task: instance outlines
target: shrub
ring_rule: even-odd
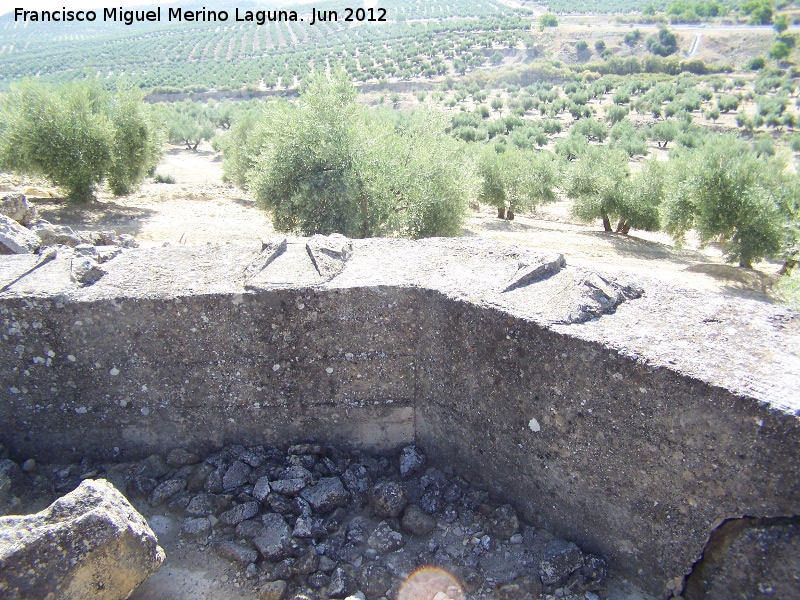
[[[719,239],[729,261],[738,261],[740,266],[751,268],[753,261],[778,252],[782,242],[782,219],[774,198],[780,190],[775,178],[776,166],[757,158],[749,146],[731,135],[710,136],[705,144],[684,153],[671,161],[671,186],[664,213],[666,230],[680,242],[691,227],[695,227],[704,241]]]
[[[626,45],[630,46],[634,46],[640,40],[642,35],[640,30],[638,28],[628,32],[623,36],[623,40]]]
[[[530,209],[543,202],[548,202],[556,199],[554,188],[558,180],[558,168],[552,153],[518,149],[515,145],[509,145],[499,154],[493,147],[486,148],[478,159],[478,174],[481,179],[479,199],[498,208],[498,215],[506,214],[511,219],[515,213]]]
[[[586,51],[588,48],[588,43],[584,40],[580,40],[575,43],[575,47],[577,51],[577,52],[581,53]]]
[[[603,53],[606,49],[606,45],[604,41],[602,40],[597,40],[594,45],[595,49],[598,54],[602,55]]]
[[[677,50],[677,42],[674,34],[667,29],[662,27],[659,31],[657,39],[650,37],[646,43],[647,47],[650,52],[659,56],[665,57],[675,53]]]
[[[586,118],[578,121],[570,128],[570,135],[580,135],[588,139],[592,139],[602,143],[608,135],[608,131],[603,123],[599,122],[592,118]]]
[[[558,20],[555,14],[550,13],[546,13],[540,16],[539,23],[539,29],[542,30],[547,27],[558,27]]]
[[[769,57],[775,60],[783,60],[789,56],[789,48],[785,42],[779,41],[772,45],[769,51]]]
[[[726,113],[732,110],[736,110],[739,105],[739,98],[735,96],[727,94],[723,94],[717,97],[717,104],[719,108],[722,113]]]
[[[162,151],[163,137],[149,106],[142,103],[140,94],[127,90],[120,90],[113,95],[103,90],[96,81],[78,82],[52,87],[29,81],[12,88],[0,106],[0,121],[6,130],[0,139],[0,167],[24,173],[45,175],[53,184],[65,188],[72,201],[83,202],[93,198],[96,187],[105,180],[116,195],[126,194],[155,168]]]
[[[763,69],[766,65],[766,60],[762,57],[758,56],[753,58],[746,64],[746,68],[750,70],[758,70]]]
[[[175,184],[176,182],[175,178],[170,174],[164,174],[156,173],[153,178],[154,183],[167,184]]]
[[[445,123],[440,115],[422,110],[397,127],[355,103],[356,92],[347,74],[340,71],[334,73],[330,81],[322,74],[315,75],[297,103],[281,102],[267,105],[253,121],[234,124],[232,137],[235,142],[226,144],[224,159],[236,167],[232,171],[243,174],[243,185],[252,191],[259,205],[271,212],[275,229],[306,234],[338,232],[353,238],[381,235],[401,235],[412,237],[459,234],[472,191],[471,171],[459,143],[445,134]]]
[[[612,106],[607,109],[606,115],[606,119],[609,123],[614,124],[618,123],[627,116],[629,111],[627,107],[623,106]]]

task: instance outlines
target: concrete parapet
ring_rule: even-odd
[[[290,238],[261,245],[186,247],[126,251],[102,265],[103,274],[90,284],[73,279],[68,251],[40,265],[33,256],[5,257],[0,265],[0,423],[0,440],[21,456],[45,460],[82,457],[134,459],[180,447],[200,450],[232,443],[273,445],[306,439],[377,448],[395,448],[415,440],[434,462],[451,466],[514,504],[526,517],[609,559],[611,565],[657,595],[676,588],[675,580],[690,573],[715,529],[730,518],[792,518],[800,513],[800,393],[800,325],[792,312],[755,301],[671,289],[656,281],[616,278],[569,266],[569,257],[544,256],[482,240],[311,240]]]

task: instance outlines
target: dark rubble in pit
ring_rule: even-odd
[[[242,590],[257,598],[315,599],[352,597],[373,600],[394,598],[469,599],[540,599],[594,600],[608,597],[605,590],[610,577],[604,559],[581,551],[577,546],[522,521],[513,507],[474,487],[454,472],[429,466],[422,451],[411,445],[393,457],[347,452],[328,446],[306,442],[283,449],[231,445],[204,458],[180,448],[164,457],[153,455],[137,463],[40,465],[31,460],[18,465],[4,456],[1,472],[8,480],[0,512],[23,513],[42,508],[41,503],[70,492],[83,478],[110,478],[142,513],[168,513],[180,521],[182,542],[212,551],[234,564]],[[426,577],[435,582],[422,596],[408,593]]]

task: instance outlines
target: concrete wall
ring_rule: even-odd
[[[290,280],[249,286],[241,274],[258,249],[132,251],[103,266],[109,273],[95,285],[82,288],[58,277],[63,265],[0,295],[0,439],[17,457],[53,461],[90,457],[132,459],[182,446],[205,451],[230,443],[281,444],[307,439],[391,449],[416,440],[436,463],[450,465],[517,506],[527,518],[609,558],[611,565],[654,593],[663,594],[667,580],[689,574],[713,530],[726,518],[800,515],[800,422],[795,414],[749,395],[680,373],[680,364],[670,368],[520,313],[519,306],[538,306],[534,284],[504,307],[493,290],[518,268],[507,269],[508,253],[486,267],[485,285],[456,289],[442,279],[449,268],[443,256],[460,255],[443,241],[402,247],[418,254],[416,263],[363,243],[334,280],[296,288]],[[293,260],[309,260],[290,243],[272,277],[291,278]],[[636,300],[627,299],[615,313],[636,320]],[[587,297],[570,295],[557,302],[559,315],[570,301],[584,307]],[[580,284],[589,276],[567,269],[560,275]],[[488,252],[484,245],[469,250],[470,256]]]

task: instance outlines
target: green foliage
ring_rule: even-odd
[[[588,43],[584,40],[580,40],[575,43],[575,48],[577,52],[581,53],[587,51],[588,47]]]
[[[162,155],[163,141],[162,131],[154,119],[150,107],[143,102],[141,94],[127,90],[120,90],[114,98],[106,97],[106,113],[110,121],[112,136],[110,142],[111,163],[106,172],[106,179],[110,189],[117,196],[127,195],[133,191],[137,184],[154,170]]]
[[[733,95],[727,94],[723,94],[717,97],[717,104],[719,108],[722,113],[727,113],[732,110],[736,110],[739,105],[739,98]]]
[[[629,109],[625,106],[616,106],[616,105],[608,108],[606,112],[606,120],[613,125],[623,120],[629,113]]]
[[[0,142],[0,167],[20,172],[45,175],[53,184],[65,188],[71,200],[82,202],[92,199],[97,185],[107,180],[114,194],[126,194],[149,173],[154,169],[160,157],[163,141],[158,127],[148,106],[141,101],[140,95],[128,90],[120,90],[114,95],[104,91],[96,81],[76,82],[56,87],[50,87],[27,80],[13,89],[0,104],[0,121],[4,130]]]
[[[635,128],[629,119],[624,118],[613,126],[610,133],[610,137],[614,147],[618,148],[624,151],[631,157],[639,155],[646,155],[648,151],[647,145],[644,139]]]
[[[649,37],[645,43],[649,51],[654,54],[660,56],[665,57],[675,53],[677,50],[677,43],[675,35],[667,29],[662,27],[659,31],[658,38]]]
[[[714,107],[707,110],[704,115],[706,118],[715,122],[720,116],[720,111],[718,107]]]
[[[166,174],[156,173],[153,177],[153,182],[161,184],[175,184],[176,182],[175,178],[170,174]]]
[[[602,55],[606,49],[606,44],[604,40],[597,40],[594,45],[595,49],[598,54]]]
[[[547,27],[558,27],[558,20],[556,15],[551,13],[546,13],[541,15],[539,21],[539,29],[542,30]]]
[[[481,153],[478,159],[478,174],[481,180],[478,200],[511,212],[512,214],[532,209],[543,202],[549,202],[556,199],[554,189],[558,179],[559,169],[552,153],[518,149],[513,145],[507,147],[500,154],[492,147],[486,147]]]
[[[751,16],[749,22],[756,25],[765,25],[772,22],[773,10],[771,0],[749,0],[741,6],[741,13]]]
[[[775,156],[776,152],[775,146],[771,136],[767,134],[763,134],[754,138],[752,145],[757,157],[770,157]]]
[[[612,100],[616,105],[620,105],[629,103],[631,99],[630,93],[628,89],[624,88],[618,88],[614,93]]]
[[[697,22],[703,19],[715,17],[726,14],[727,10],[723,5],[718,2],[714,1],[689,2],[684,0],[676,0],[668,6],[666,12],[672,23],[692,23]]]
[[[594,140],[598,142],[603,142],[608,135],[608,130],[604,124],[592,118],[586,118],[578,121],[570,128],[570,135],[579,135],[584,137],[589,140]]]
[[[601,218],[605,231],[612,231],[612,220],[618,220],[617,231],[625,234],[632,228],[655,230],[659,228],[659,206],[663,197],[663,174],[661,165],[655,160],[648,161],[641,173],[631,178],[628,163],[628,155],[619,149],[593,146],[588,148],[570,167],[566,180],[565,193],[574,200],[573,214],[576,218],[589,222]]]
[[[668,143],[674,140],[678,135],[678,128],[677,124],[674,120],[669,119],[655,124],[649,129],[649,138],[657,142],[658,146],[666,148]]]
[[[356,92],[346,73],[338,71],[329,82],[324,75],[315,75],[297,103],[281,102],[268,105],[251,121],[234,125],[231,140],[225,147],[225,170],[231,179],[251,190],[260,206],[271,212],[276,229],[306,234],[339,232],[350,237],[393,235],[416,237],[459,234],[472,188],[471,172],[460,144],[445,134],[445,124],[440,115],[421,110],[395,124],[354,103]]]
[[[776,32],[780,34],[787,30],[789,26],[789,21],[786,14],[782,14],[775,17],[774,21],[773,26]]]
[[[169,123],[168,136],[170,143],[177,144],[185,144],[186,148],[191,150],[196,151],[200,143],[211,140],[215,134],[215,128],[214,124],[206,113],[193,105],[197,104],[187,100],[183,105],[174,105],[161,111],[162,119]]]
[[[704,241],[719,240],[729,261],[739,261],[740,266],[751,267],[754,260],[777,253],[782,243],[782,220],[774,197],[779,190],[774,173],[776,166],[757,158],[748,145],[729,135],[709,137],[705,144],[676,157],[671,164],[671,179],[670,192],[664,210],[665,229],[680,242],[688,229],[694,226]]]
[[[630,46],[634,46],[641,39],[642,35],[640,30],[637,28],[628,32],[623,36],[623,40],[626,45]]]
[[[758,70],[763,69],[766,65],[766,60],[762,57],[758,56],[751,59],[751,60],[746,63],[745,68],[752,70]]]
[[[768,53],[769,57],[775,60],[783,60],[789,56],[789,47],[783,41],[779,41],[772,45]]]

